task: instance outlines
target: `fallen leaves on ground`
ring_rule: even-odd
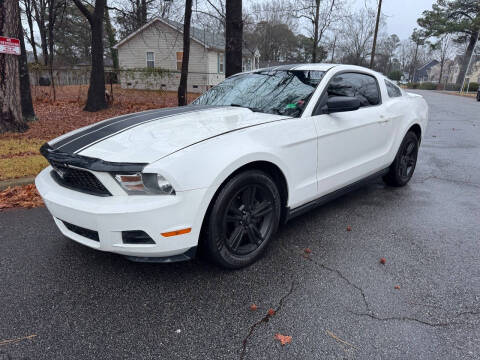
[[[32,208],[36,207],[43,206],[43,202],[34,184],[28,184],[30,185],[12,187],[0,192],[0,210],[16,207]]]
[[[355,346],[346,341],[339,337],[335,334],[332,332],[328,330],[326,330],[326,333],[338,342],[339,342],[345,345],[349,346],[353,348],[357,348]]]
[[[292,337],[287,335],[283,335],[279,333],[277,333],[274,338],[279,341],[280,341],[282,346],[286,345],[287,344],[291,343],[292,339]]]
[[[17,343],[23,340],[31,339],[37,336],[36,334],[33,334],[31,335],[19,338],[3,340],[0,340],[0,346],[12,344]]]

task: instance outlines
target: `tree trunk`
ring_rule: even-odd
[[[148,13],[147,8],[147,2],[146,0],[142,0],[141,3],[141,24],[142,26],[146,24],[147,22],[147,17]]]
[[[316,0],[315,16],[314,21],[314,34],[312,52],[312,63],[316,63],[317,59],[318,40],[319,32],[319,18],[320,0]]]
[[[460,71],[456,80],[456,85],[461,86],[462,86],[463,83],[467,73],[470,60],[478,38],[479,36],[479,31],[475,31],[470,37],[468,45],[464,56],[462,62],[461,66]]]
[[[438,84],[441,84],[443,74],[445,59],[443,58],[441,59],[440,70],[439,79]]]
[[[30,37],[26,36],[32,48],[35,63],[39,63],[38,58],[37,49],[35,41],[34,30],[32,14],[32,5],[29,0],[25,1],[25,9],[27,20],[27,21],[29,28]]]
[[[103,23],[105,10],[106,0],[96,0],[93,13],[83,4],[82,0],[73,0],[74,2],[82,13],[87,19],[91,28],[91,69],[90,82],[88,91],[87,102],[84,108],[85,111],[93,112],[107,108],[108,105],[105,98],[105,84],[104,61],[103,57],[104,53],[103,40]]]
[[[185,9],[184,23],[183,38],[183,55],[182,62],[181,75],[180,82],[178,90],[178,105],[183,106],[187,104],[187,90],[188,68],[189,61],[190,43],[190,27],[192,11],[192,0],[186,0]]]
[[[110,20],[109,11],[107,6],[105,6],[105,30],[107,34],[109,51],[112,59],[114,71],[119,69],[119,65],[118,52],[114,47],[116,43],[114,31],[113,27]]]
[[[24,131],[28,128],[27,124],[23,121],[21,113],[20,94],[19,62],[16,55],[4,54],[0,54],[0,133],[8,131]],[[19,7],[18,0],[0,0],[0,34],[7,37],[17,37],[19,25]]]
[[[47,33],[45,17],[46,15],[46,1],[40,2],[38,5],[37,1],[32,2],[35,12],[35,18],[40,35],[41,41],[41,46],[44,65],[47,66],[48,64],[48,52]]]
[[[92,29],[92,45],[91,49],[92,55],[92,63],[90,81],[90,86],[89,86],[87,102],[84,110],[92,112],[107,108],[107,104],[105,98],[105,86],[104,63],[103,55],[104,51],[103,46],[103,18],[95,19],[95,20],[91,27]]]
[[[21,54],[19,57],[19,70],[20,88],[21,108],[23,120],[25,122],[36,120],[32,99],[31,92],[30,81],[28,69],[26,49],[25,50],[24,32],[21,23],[20,10],[19,12],[19,19],[18,36],[20,40],[21,48]]]
[[[226,0],[226,35],[225,58],[225,76],[228,77],[242,71],[242,58],[243,36],[242,4],[242,0]]]
[[[54,75],[53,70],[54,46],[54,29],[57,13],[56,15],[57,8],[56,0],[48,0],[48,7],[49,11],[48,18],[48,27],[47,25],[48,33],[48,61],[51,86],[53,93],[53,101],[56,101],[56,92]]]
[[[414,54],[414,58],[412,64],[410,74],[410,80],[411,82],[415,82],[415,77],[416,67],[418,51],[419,44],[417,42]]]

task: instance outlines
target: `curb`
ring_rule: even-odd
[[[0,181],[0,191],[2,191],[8,188],[8,187],[12,187],[25,185],[32,184],[34,183],[35,177],[26,177],[22,178],[10,179]]]

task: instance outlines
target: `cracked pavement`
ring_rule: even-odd
[[[421,147],[416,173],[408,186],[400,189],[390,188],[378,181],[293,220],[281,229],[263,258],[251,267],[238,271],[222,270],[202,260],[172,264],[134,264],[119,256],[97,252],[70,241],[59,234],[45,208],[0,212],[0,359],[241,359],[420,359],[479,359],[480,354],[480,104],[472,99],[425,91],[421,93],[430,105],[430,123]],[[283,346],[273,337],[278,333],[292,336],[292,343]],[[2,341],[31,336],[37,336],[6,343]],[[253,302],[259,307],[255,312],[248,309]],[[267,316],[268,308],[276,310],[275,315]],[[378,262],[381,257],[387,258],[384,266]],[[305,247],[313,251],[309,254],[304,253]]]

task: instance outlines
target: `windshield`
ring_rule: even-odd
[[[300,116],[304,108],[324,75],[323,71],[278,70],[280,71],[261,71],[253,73],[242,74],[231,77],[211,89],[194,101],[193,104],[204,105],[236,106],[248,108],[257,112],[286,115],[296,117]]]

